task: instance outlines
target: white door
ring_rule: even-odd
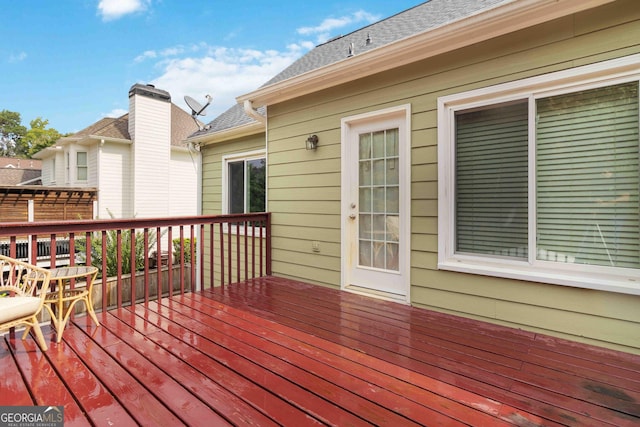
[[[342,266],[343,288],[367,292],[372,291],[396,299],[408,300],[409,279],[408,270],[410,205],[409,188],[409,149],[408,122],[410,115],[408,106],[394,109],[343,119],[342,208]]]

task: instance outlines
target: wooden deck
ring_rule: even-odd
[[[189,295],[97,314],[103,326],[96,328],[86,317],[79,317],[68,327],[59,345],[49,329],[44,328],[50,350],[42,354],[33,340],[5,335],[0,342],[0,405],[65,405],[65,426],[86,425],[213,426],[224,425],[351,426],[366,425],[575,426],[640,426],[640,357],[569,342],[537,334],[492,325],[282,279],[264,278],[203,293]]]

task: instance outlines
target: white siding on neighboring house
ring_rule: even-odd
[[[171,131],[171,115],[170,102],[151,98],[134,93],[130,98],[130,116],[129,131],[134,142],[133,148],[134,190],[133,200],[136,217],[166,217],[169,213],[169,199],[168,195],[169,181],[169,170],[170,152],[169,148]]]
[[[42,164],[42,173],[41,177],[43,186],[60,185],[64,185],[64,153],[60,151],[53,152],[43,159]]]
[[[54,157],[50,157],[50,158],[43,160],[42,165],[41,173],[41,177],[42,185],[45,186],[51,185],[55,181],[55,177],[53,176],[54,172]]]
[[[101,149],[99,164],[100,164],[99,187],[99,199],[97,216],[100,218],[110,218],[109,212],[118,218],[133,216],[132,203],[131,155],[130,152],[131,148],[130,144],[112,143],[106,142]]]
[[[168,199],[170,200],[169,209],[169,216],[175,216],[196,215],[198,211],[197,200],[198,189],[197,178],[198,180],[199,158],[200,154],[198,152],[192,153],[185,151],[173,149],[171,153],[171,158],[169,178],[170,182]]]

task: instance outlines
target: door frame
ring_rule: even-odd
[[[397,106],[346,117],[341,119],[341,268],[341,289],[353,292],[406,303],[410,303],[411,208],[411,104],[405,104]],[[350,171],[350,167],[353,163],[348,144],[355,127],[386,121],[390,119],[400,120],[404,139],[400,140],[399,155],[399,162],[401,167],[400,182],[400,222],[399,234],[401,244],[399,254],[399,273],[402,277],[403,294],[395,294],[353,285],[350,278],[353,252],[350,246],[350,236],[355,223],[348,218],[351,213],[352,193]]]

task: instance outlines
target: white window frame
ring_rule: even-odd
[[[51,177],[50,182],[53,184],[57,183],[56,182],[56,159],[55,154],[51,159],[51,171],[50,173]]]
[[[64,155],[65,155],[65,181],[67,184],[71,182],[71,164],[70,166],[71,160],[70,151],[67,150]]]
[[[489,106],[517,100],[529,100],[530,106],[538,97],[545,97],[640,80],[640,54],[625,57],[548,74],[442,97],[438,101],[438,268],[445,270],[599,290],[640,295],[640,269],[586,265],[536,260],[535,251],[529,250],[529,260],[517,260],[479,255],[455,254],[455,133],[455,112],[463,110]],[[536,207],[535,174],[535,141],[534,126],[530,126],[529,147],[529,207]],[[535,235],[535,209],[529,208],[529,236]],[[530,121],[535,120],[534,109],[530,108]],[[536,244],[530,240],[530,250]]]
[[[88,165],[89,161],[89,155],[87,151],[76,151],[75,154],[75,158],[76,162],[75,163],[76,181],[79,182],[88,182],[89,176],[89,169]],[[80,153],[84,153],[85,155],[86,164],[82,165],[80,165],[78,161],[78,157]],[[86,171],[86,178],[84,179],[80,179],[79,177],[80,173],[79,175],[80,168],[84,168]]]
[[[228,208],[229,200],[229,179],[228,167],[229,163],[240,161],[247,161],[261,159],[265,159],[265,169],[266,167],[266,150],[255,150],[246,152],[231,154],[222,156],[222,214],[229,214],[229,206]],[[267,198],[268,189],[265,182],[265,212],[268,211],[268,196]],[[232,230],[234,233],[239,231],[240,233],[244,232],[242,228],[239,230]],[[246,181],[246,168],[245,170],[245,183]],[[251,233],[250,228],[247,232]],[[226,224],[225,226],[225,232],[226,230]]]

